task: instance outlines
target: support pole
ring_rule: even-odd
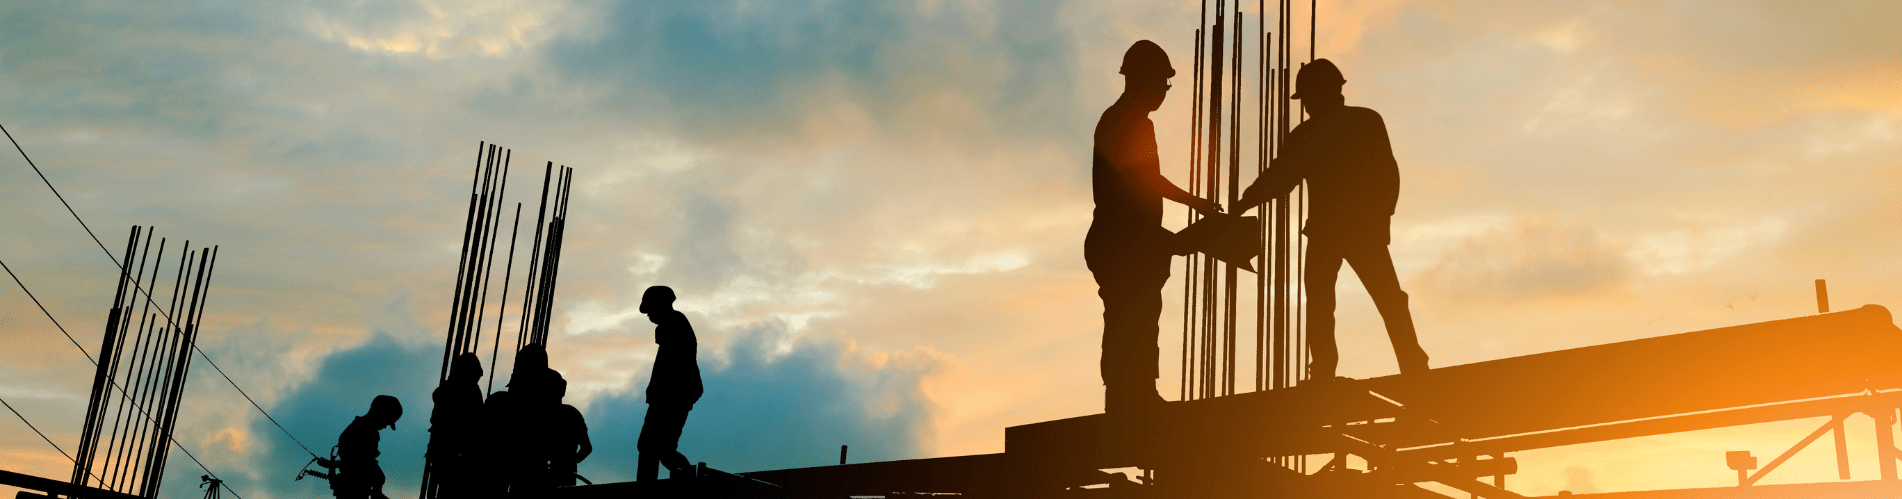
[[[1829,312],[1828,299],[1825,279],[1817,279],[1815,283],[1818,311],[1819,314]]]
[[[1835,453],[1837,465],[1839,473],[1839,479],[1848,481],[1851,477],[1846,443],[1845,426],[1843,421],[1837,420],[1832,430],[1835,447]]]
[[[1892,481],[1897,479],[1897,469],[1896,462],[1899,456],[1894,442],[1893,426],[1895,422],[1895,408],[1884,408],[1869,413],[1875,421],[1878,453],[1880,464],[1881,479]]]
[[[1833,428],[1841,424],[1848,414],[1842,414],[1833,417],[1831,421],[1814,431],[1759,470],[1745,479],[1742,486],[1750,486],[1761,479],[1791,457],[1812,443]],[[1892,439],[1892,435],[1887,435],[1881,431],[1877,431],[1879,455]],[[1894,466],[1892,458],[1885,460],[1885,479],[1894,479]],[[1887,425],[1878,417],[1878,430],[1887,429]]]

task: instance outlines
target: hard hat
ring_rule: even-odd
[[[1339,69],[1330,61],[1326,59],[1318,59],[1310,63],[1303,64],[1297,74],[1297,91],[1289,97],[1295,99],[1301,99],[1303,90],[1312,90],[1337,89],[1346,82]]]
[[[1165,52],[1156,44],[1148,40],[1140,40],[1132,45],[1126,52],[1119,73],[1128,76],[1167,78],[1174,76],[1176,72],[1171,66]]]
[[[672,289],[666,286],[651,286],[645,290],[638,311],[642,313],[652,313],[657,312],[672,304],[677,299]]]
[[[543,372],[548,370],[549,359],[544,345],[531,343],[518,351],[513,366],[513,373],[510,381],[504,386],[516,387],[520,381],[520,387],[531,389]]]
[[[395,397],[387,395],[378,395],[373,400],[369,413],[371,415],[387,415],[390,422],[390,428],[395,429],[394,425],[396,420],[400,419],[403,411],[400,402]]]
[[[456,356],[452,362],[450,373],[451,378],[465,377],[470,378],[480,378],[483,374],[483,370],[478,355],[471,352],[466,352]]]

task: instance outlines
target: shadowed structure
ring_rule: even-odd
[[[1902,395],[1902,333],[1886,308],[1871,305],[1848,311],[1649,338],[1441,368],[1426,376],[1406,375],[1288,388],[1170,404],[1160,410],[1126,414],[1100,414],[1006,428],[1005,453],[730,474],[703,468],[692,478],[556,489],[552,497],[823,497],[954,493],[969,497],[1182,497],[1260,495],[1299,497],[1444,498],[1415,484],[1437,482],[1487,499],[1524,497],[1504,489],[1501,477],[1517,472],[1518,462],[1508,452],[1765,422],[1828,416],[1832,420],[1750,479],[1755,480],[1826,431],[1839,431],[1843,416],[1860,412],[1875,418],[1881,481],[1830,483],[1592,495],[1617,498],[1890,497],[1901,493],[1893,426]],[[1333,456],[1333,462],[1311,473],[1295,471],[1265,458],[1289,456]],[[1142,482],[1099,470],[1128,467],[1145,469]],[[1348,468],[1345,457],[1351,455],[1370,463],[1365,471]],[[1496,477],[1490,485],[1475,478]]]

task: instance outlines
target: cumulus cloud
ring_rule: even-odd
[[[309,31],[318,38],[342,44],[354,50],[397,56],[416,55],[434,58],[468,55],[498,57],[533,48],[568,30],[588,29],[584,10],[568,2],[430,1],[336,3],[322,2],[310,5],[305,22]]]
[[[735,333],[717,356],[702,353],[701,368],[706,392],[691,413],[679,447],[690,458],[721,470],[742,471],[836,464],[836,445],[850,445],[852,461],[861,462],[916,458],[933,454],[935,420],[943,410],[925,394],[925,386],[942,374],[945,360],[928,348],[894,352],[865,350],[847,337],[826,335],[794,335],[781,324],[763,324]],[[638,453],[633,450],[647,408],[642,390],[595,400],[588,409],[591,437],[601,452],[583,464],[583,474],[594,480],[631,481]],[[644,388],[644,381],[628,388]]]
[[[863,349],[844,336],[796,336],[778,324],[767,324],[734,333],[720,349],[702,346],[700,360],[706,393],[692,413],[680,447],[691,458],[721,469],[743,471],[829,464],[838,444],[851,445],[856,461],[916,458],[929,455],[933,444],[932,423],[942,409],[924,391],[942,372],[945,359],[927,348],[893,352]],[[362,414],[375,394],[396,395],[406,410],[395,431],[383,431],[380,462],[387,476],[390,495],[414,494],[420,475],[432,404],[429,397],[440,359],[440,349],[427,345],[407,345],[379,332],[360,345],[325,357],[314,376],[268,408],[280,422],[323,455],[351,418]],[[645,413],[644,388],[650,355],[638,361],[640,375],[597,397],[574,396],[588,391],[571,389],[570,403],[584,407],[595,452],[581,467],[582,474],[597,482],[632,480],[638,454],[634,447]],[[279,431],[260,418],[243,427],[218,429],[202,439],[205,447],[250,455],[251,480],[232,483],[263,497],[302,496],[323,491],[322,482],[283,480],[310,458],[300,448],[274,437]],[[588,367],[556,361],[553,366],[572,380],[586,380]],[[263,447],[257,454],[245,452],[251,444]],[[700,330],[702,339],[719,334]]]

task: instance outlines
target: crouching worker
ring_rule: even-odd
[[[335,459],[317,459],[320,466],[334,470],[329,479],[330,487],[337,499],[387,499],[382,490],[385,481],[385,477],[378,463],[379,430],[388,427],[394,430],[394,424],[402,416],[402,407],[396,398],[386,395],[379,395],[374,398],[369,410],[365,415],[356,417],[340,435],[335,450]]]
[[[637,444],[638,455],[637,481],[650,481],[658,478],[657,464],[667,466],[670,478],[692,477],[694,469],[689,460],[676,449],[689,412],[704,391],[696,359],[697,339],[686,317],[672,307],[675,297],[674,292],[666,286],[652,286],[645,291],[639,308],[655,325],[655,340],[659,347],[646,395],[649,406]]]

